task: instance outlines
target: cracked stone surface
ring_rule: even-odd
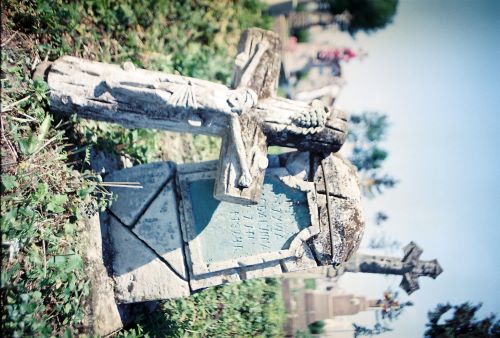
[[[103,263],[101,228],[100,229],[99,215],[95,214],[89,219],[83,221],[87,230],[86,235],[88,243],[86,254],[86,271],[91,281],[90,300],[90,325],[92,333],[101,336],[105,336],[113,333],[122,328],[122,321],[115,301],[113,289],[113,281],[108,275],[108,273]]]
[[[185,297],[190,295],[189,285],[187,281],[182,279],[163,262],[159,258],[152,249],[147,246],[128,229],[123,226],[115,217],[111,216],[109,223],[109,231],[113,252],[113,277],[115,281],[115,296],[118,303],[130,303],[173,298]]]
[[[147,164],[112,172],[104,178],[106,182],[139,182],[144,188],[137,189],[118,187],[113,187],[109,189],[117,198],[113,203],[109,209],[120,221],[129,227],[133,225],[151,202],[161,188],[173,175],[175,171],[174,163],[168,162],[157,162],[155,163]]]
[[[183,245],[178,215],[176,196],[173,188],[173,182],[166,185],[158,196],[140,218],[132,230],[140,238],[159,255],[163,257],[183,278],[188,279],[185,267],[182,247]]]

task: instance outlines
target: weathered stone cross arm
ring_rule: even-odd
[[[220,200],[244,204],[254,204],[258,202],[267,165],[267,145],[276,145],[296,148],[300,150],[327,153],[338,151],[345,141],[347,125],[345,116],[332,110],[316,100],[309,104],[276,97],[280,65],[280,41],[275,33],[252,28],[243,34],[239,44],[231,89],[221,84],[193,78],[135,68],[131,63],[112,65],[66,56],[55,61],[44,72],[51,91],[51,109],[63,113],[76,113],[81,117],[117,123],[129,128],[150,128],[219,136],[223,138],[218,174],[214,196]]]
[[[443,270],[436,259],[427,261],[418,260],[424,251],[412,241],[403,248],[404,254],[403,258],[361,254],[357,254],[349,261],[345,267],[345,271],[350,272],[359,272],[401,275],[404,276],[399,286],[409,294],[419,289],[418,277],[427,276],[435,279]]]

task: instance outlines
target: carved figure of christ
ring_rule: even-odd
[[[247,156],[244,144],[241,137],[241,128],[238,116],[254,106],[257,102],[257,95],[253,90],[249,88],[251,78],[255,71],[264,53],[269,48],[269,43],[265,40],[258,43],[255,53],[249,60],[243,52],[237,55],[236,64],[244,70],[238,87],[243,90],[240,95],[233,96],[228,102],[233,106],[232,111],[239,115],[230,114],[230,133],[235,146],[241,170],[240,176],[238,182],[239,186],[245,188],[249,187],[252,181],[252,176],[249,169],[249,165],[247,161]]]

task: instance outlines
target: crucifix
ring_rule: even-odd
[[[318,100],[307,103],[276,97],[280,65],[280,40],[275,33],[251,28],[243,33],[239,45],[231,87],[199,79],[135,68],[131,63],[112,65],[66,56],[37,71],[45,76],[50,89],[50,106],[53,111],[120,124],[130,128],[149,128],[218,136],[223,138],[219,161],[182,164],[159,162],[136,166],[107,174],[104,179],[113,182],[135,181],[145,183],[138,191],[115,186],[110,189],[117,199],[109,208],[101,223],[112,247],[111,262],[117,302],[128,303],[183,297],[210,286],[253,278],[265,277],[327,265],[337,266],[349,260],[359,246],[364,228],[359,185],[354,166],[334,152],[339,150],[346,138],[347,123],[345,115],[328,107]],[[299,150],[274,156],[267,156],[268,145],[289,147]]]
[[[129,128],[150,128],[223,137],[213,196],[218,200],[247,205],[258,203],[268,162],[267,157],[267,147],[272,144],[317,153],[329,153],[338,151],[346,139],[347,122],[344,113],[330,108],[317,99],[307,103],[276,97],[280,66],[280,41],[278,35],[272,32],[254,28],[244,32],[239,43],[231,87],[199,79],[136,68],[130,61],[118,66],[66,56],[36,71],[45,75],[51,91],[50,98],[51,110],[64,113],[75,113],[82,117],[117,123]]]
[[[361,254],[355,254],[345,267],[345,272],[359,272],[385,274],[400,275],[404,276],[399,286],[409,294],[419,289],[418,277],[427,276],[435,279],[443,270],[436,259],[427,261],[418,260],[424,251],[412,241],[403,248],[404,254],[403,258]]]

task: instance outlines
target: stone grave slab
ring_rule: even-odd
[[[117,218],[121,215],[118,211],[111,212],[109,231],[112,244],[113,277],[116,284],[115,294],[118,302],[125,303],[183,297],[207,287],[253,278],[275,276],[290,272],[312,268],[322,265],[335,265],[348,258],[357,247],[363,231],[363,223],[360,212],[359,192],[352,186],[339,196],[330,192],[339,192],[324,182],[338,179],[348,182],[355,173],[348,163],[336,155],[330,155],[325,159],[312,154],[293,152],[269,157],[269,164],[263,182],[261,198],[256,205],[244,205],[220,201],[214,198],[212,191],[218,165],[216,161],[176,165],[168,164],[170,178],[163,183],[160,179],[149,189],[156,191],[150,203],[141,203],[142,212],[134,212],[138,221],[126,224]],[[124,200],[136,199],[138,190],[128,189],[120,193]],[[158,171],[159,166],[138,166],[145,176]]]
[[[183,251],[183,244],[178,215],[178,208],[176,195],[174,189],[174,183],[172,179],[165,185],[160,193],[140,218],[132,229],[133,232],[161,257],[179,274],[185,279],[188,278],[185,266]]]
[[[183,277],[171,269],[157,256],[153,250],[146,245],[129,230],[125,227],[114,217],[110,215],[109,226],[109,230],[113,252],[112,258],[113,276],[115,283],[115,296],[118,303],[131,303],[189,296],[190,294],[189,284]]]
[[[139,182],[142,187],[141,189],[134,189],[122,187],[113,187],[108,189],[117,197],[109,209],[121,222],[130,227],[134,224],[147,207],[152,201],[166,182],[173,177],[174,171],[174,164],[170,162],[158,162],[134,167],[112,172],[104,178],[106,182]]]

